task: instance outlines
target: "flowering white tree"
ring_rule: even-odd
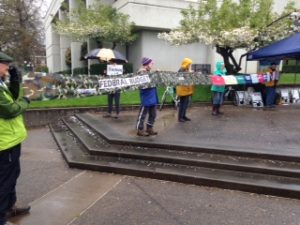
[[[215,46],[217,53],[222,55],[228,74],[235,74],[241,70],[241,58],[238,64],[232,53],[235,49],[242,48],[248,50],[252,50],[288,36],[292,32],[296,32],[300,31],[300,13],[294,10],[294,2],[289,2],[281,14],[278,14],[272,10],[273,0],[240,0],[236,1],[230,0],[224,0],[221,4],[216,0],[208,0],[199,2],[199,8],[190,7],[182,11],[183,18],[180,23],[180,27],[167,33],[161,33],[157,36],[175,45],[179,45],[200,42],[209,45]]]
[[[97,3],[93,5],[88,8],[80,2],[78,8],[73,10],[66,14],[67,19],[63,20],[57,20],[55,25],[56,31],[60,34],[68,36],[78,40],[85,40],[91,38],[95,39],[99,42],[113,42],[113,48],[118,44],[126,44],[131,42],[135,40],[136,36],[132,32],[133,24],[129,22],[129,16],[122,13],[117,12],[117,10],[110,6]]]

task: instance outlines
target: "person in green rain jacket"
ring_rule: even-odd
[[[225,86],[218,86],[212,85],[211,89],[213,97],[213,101],[212,114],[214,116],[221,115],[224,113],[220,112],[220,108],[223,103],[224,99]],[[226,75],[226,71],[224,63],[219,61],[219,62],[216,63],[216,68],[213,74],[216,75],[220,76],[224,76]]]
[[[27,136],[27,132],[24,124],[22,115],[29,103],[29,99],[25,97],[19,97],[20,93],[20,76],[16,67],[8,65],[14,60],[9,56],[0,52],[0,225],[12,224],[7,221],[7,217],[16,216],[22,214],[28,213],[31,207],[27,206],[22,208],[15,205],[16,201],[16,185],[20,172],[20,165],[21,143]],[[4,82],[6,77],[9,73],[9,83],[8,85]]]

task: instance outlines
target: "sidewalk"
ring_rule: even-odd
[[[18,184],[18,195],[20,204],[31,204],[32,210],[30,215],[22,218],[17,217],[15,221],[23,225],[119,225],[203,225],[248,225],[252,224],[269,225],[300,225],[300,200],[281,198],[236,191],[155,180],[72,169],[68,168],[61,155],[47,128],[31,129],[28,140],[23,143],[22,166],[22,172]],[[176,122],[176,111],[170,109],[159,112],[156,127],[160,134],[154,140],[198,141],[199,143],[250,148],[254,150],[263,146],[265,151],[284,151],[288,148],[295,150],[299,144],[299,109],[291,108],[280,108],[270,111],[266,111],[225,106],[223,111],[227,114],[222,117],[217,118],[210,116],[210,107],[202,107],[192,108],[189,114],[193,122],[183,124]],[[113,127],[135,138],[134,122],[136,118],[136,112],[122,114],[118,120],[109,119]],[[257,132],[258,128],[263,132]]]

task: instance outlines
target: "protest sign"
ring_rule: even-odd
[[[107,75],[109,76],[122,75],[123,73],[123,65],[107,65]]]

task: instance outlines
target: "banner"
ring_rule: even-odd
[[[23,77],[24,85],[25,95],[30,95],[32,100],[45,100],[59,98],[81,97],[95,95],[100,95],[117,91],[128,91],[158,86],[166,86],[174,87],[178,85],[186,86],[195,85],[221,85],[252,84],[263,81],[266,82],[269,78],[268,74],[256,75],[242,75],[236,76],[230,75],[224,77],[194,72],[190,73],[178,72],[159,71],[150,73],[140,74],[136,73],[120,75],[116,75],[111,77],[96,75],[79,75],[75,76],[58,74],[49,74],[45,76],[41,75],[32,77]]]
[[[233,75],[221,76],[215,75],[211,75],[211,83],[216,86],[233,85],[243,84],[248,85],[256,84],[261,83],[265,83],[269,81],[270,79],[270,74],[268,73],[266,74],[253,74],[247,75],[249,74],[235,76]]]
[[[105,79],[99,80],[99,89],[102,90],[107,90],[112,89],[112,90],[124,88],[124,87],[140,85],[146,84],[150,84],[151,80],[150,81],[149,75],[144,75],[142,76],[137,76],[130,78],[115,78]]]
[[[45,76],[40,75],[32,77],[23,76],[25,94],[30,95],[32,100],[41,100],[56,99],[75,97],[81,97],[93,95],[100,95],[117,91],[128,91],[150,87],[161,86],[192,85],[198,85],[200,84],[207,85],[211,84],[209,75],[198,73],[180,73],[174,72],[160,71],[144,74],[140,74],[136,73],[112,76],[110,77],[98,75],[77,75],[75,76],[59,74],[49,74]]]

